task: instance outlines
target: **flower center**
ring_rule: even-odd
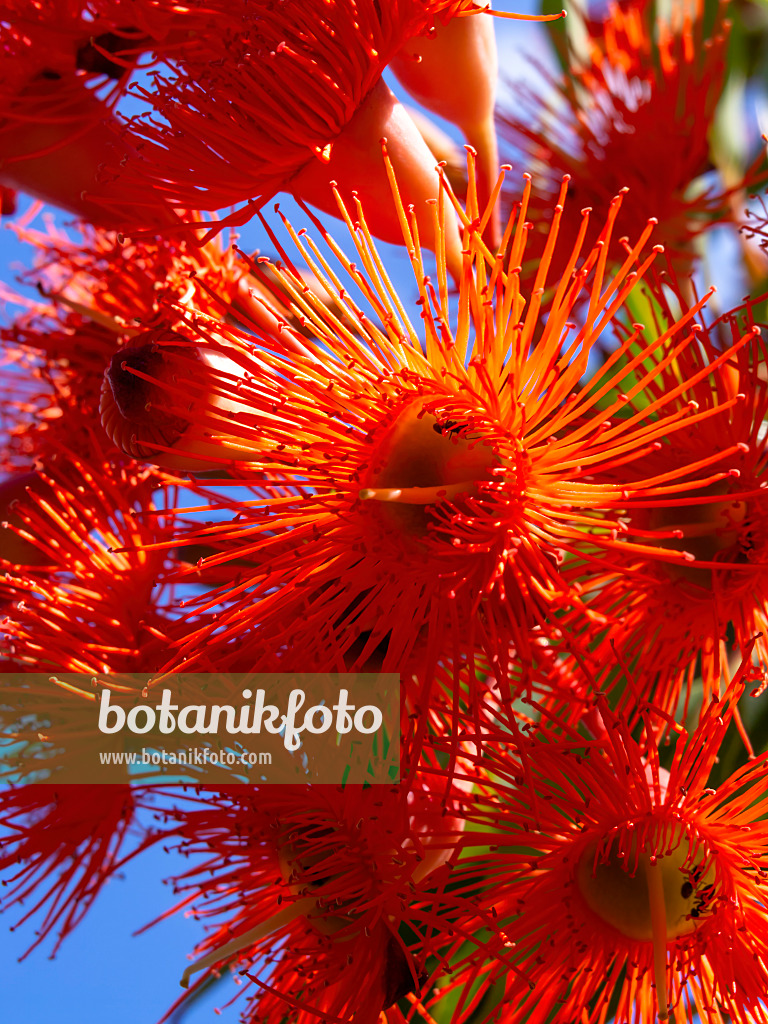
[[[714,862],[697,846],[694,859],[690,837],[682,834],[676,847],[670,850],[674,836],[663,844],[668,852],[652,854],[644,850],[638,856],[632,847],[625,856],[620,855],[615,845],[604,855],[598,855],[598,843],[593,843],[584,851],[577,866],[576,883],[584,902],[602,920],[627,938],[653,944],[654,973],[660,1018],[668,1017],[666,981],[666,942],[694,932],[713,912],[717,889]]]
[[[413,403],[405,408],[395,423],[381,440],[372,460],[369,486],[360,490],[360,498],[364,500],[376,499],[385,518],[401,530],[416,536],[424,536],[431,519],[429,509],[444,502],[454,503],[457,496],[476,494],[478,482],[491,479],[490,469],[499,462],[493,448],[478,437],[467,424],[437,419],[433,413],[425,412],[421,403]]]
[[[278,858],[282,876],[293,895],[306,899],[311,908],[305,914],[308,922],[322,934],[330,935],[347,925],[354,914],[355,900],[341,899],[341,893],[348,889],[345,879],[347,872],[338,868],[335,846],[327,843],[328,838],[335,834],[332,827],[298,833],[278,850]],[[329,907],[335,904],[337,914],[329,915]]]
[[[656,509],[651,513],[649,524],[651,529],[667,532],[680,531],[677,536],[660,538],[658,542],[662,548],[690,552],[697,561],[712,562],[717,554],[737,545],[747,513],[747,502],[727,499],[726,500]],[[691,563],[669,563],[666,568],[674,577],[683,578],[704,588],[712,588],[712,569]],[[713,486],[691,493],[691,497],[709,497],[727,494],[728,484],[724,480]]]
[[[582,854],[577,871],[577,885],[587,905],[606,922],[627,937],[641,941],[653,941],[653,934],[650,895],[641,857],[635,870],[634,857],[622,858],[614,846],[606,859],[596,861],[597,844],[593,844]],[[677,847],[668,854],[656,857],[656,868],[661,876],[665,913],[666,934],[669,939],[692,933],[711,912],[715,888],[715,871],[712,863],[706,871],[690,863],[690,845],[684,838]]]

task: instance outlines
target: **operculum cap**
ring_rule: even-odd
[[[230,377],[240,374],[239,365],[222,353],[205,350],[172,331],[156,330],[136,336],[129,346],[118,351],[105,371],[100,400],[100,415],[105,431],[113,442],[127,454],[172,470],[203,471],[219,468],[231,461],[247,461],[255,458],[253,449],[242,445],[226,431],[234,425],[227,415],[238,410],[239,402],[222,397],[216,374],[223,369]]]
[[[351,198],[353,192],[358,192],[367,225],[372,235],[391,243],[403,245],[403,231],[398,212],[392,200],[392,189],[382,155],[382,140],[386,140],[386,153],[397,178],[398,192],[405,210],[413,206],[421,244],[435,251],[439,244],[431,201],[438,200],[441,184],[434,158],[415,124],[384,82],[379,80],[340,135],[329,144],[327,162],[317,158],[308,163],[285,187],[296,196],[337,217],[339,212],[329,183],[335,181],[354,221],[355,208]],[[450,203],[446,200],[441,233],[447,267],[454,278],[459,279],[462,265],[461,246],[456,216]]]
[[[499,173],[498,152],[494,116],[498,61],[493,18],[480,13],[470,17],[455,18],[444,24],[438,22],[430,35],[413,37],[399,50],[390,65],[396,76],[405,87],[423,106],[457,125],[478,154],[478,199],[482,210],[488,200]],[[490,228],[490,244],[495,248],[500,244],[500,226],[497,214]]]

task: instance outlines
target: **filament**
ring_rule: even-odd
[[[180,981],[181,988],[187,988],[192,974],[205,970],[219,962],[230,957],[288,924],[315,906],[315,901],[307,898],[291,903],[265,921],[227,943],[211,951],[189,965],[185,970]]]

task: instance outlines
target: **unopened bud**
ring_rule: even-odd
[[[304,167],[292,180],[289,186],[293,194],[334,215],[339,215],[329,182],[336,181],[341,196],[352,211],[351,193],[355,191],[359,193],[367,226],[372,234],[387,242],[403,244],[402,229],[382,155],[382,140],[386,139],[387,154],[395,173],[401,201],[405,209],[413,205],[421,243],[434,251],[437,244],[433,213],[427,201],[439,198],[440,180],[433,156],[407,112],[381,79],[370,93],[347,126],[334,142],[327,162],[316,159]],[[446,201],[443,229],[447,264],[454,277],[458,278],[461,268],[461,246],[455,213]]]
[[[202,471],[224,466],[233,461],[246,461],[253,457],[252,449],[241,446],[235,438],[227,435],[234,423],[226,417],[241,404],[221,396],[222,384],[216,373],[222,369],[230,376],[239,372],[237,364],[223,354],[203,349],[171,330],[149,331],[134,338],[131,345],[117,352],[105,372],[100,401],[100,415],[105,431],[113,442],[130,456],[174,470]]]
[[[465,135],[467,142],[477,151],[478,200],[481,212],[487,204],[499,173],[497,144],[494,122],[494,110],[498,63],[493,18],[482,13],[469,17],[454,18],[445,24],[438,22],[431,35],[414,37],[399,50],[390,65],[399,80],[412,96],[428,109],[457,125]],[[489,243],[496,248],[500,240],[499,218],[497,213],[489,224]]]

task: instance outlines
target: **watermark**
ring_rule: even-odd
[[[121,751],[99,752],[99,761],[101,765],[124,765],[128,766],[191,765],[220,764],[230,766],[241,765],[271,765],[273,756],[268,752],[259,752],[243,751],[239,753],[225,750],[212,750],[207,747],[175,751],[157,750],[142,748],[141,752],[129,752]]]
[[[399,743],[400,709],[399,676],[391,674],[227,674],[125,675],[113,676],[9,674],[0,680],[0,782],[114,783],[155,781],[206,784],[370,783],[390,784],[399,780]]]
[[[337,734],[345,735],[353,731],[365,736],[378,732],[383,726],[383,710],[373,703],[357,708],[349,702],[349,690],[340,689],[338,702],[329,707],[324,704],[313,704],[304,711],[302,719],[299,715],[307,700],[305,691],[297,688],[290,691],[284,715],[277,705],[266,703],[266,690],[258,689],[253,704],[245,704],[236,709],[233,705],[201,704],[172,704],[172,690],[163,688],[161,702],[154,706],[145,704],[137,705],[126,711],[120,704],[111,702],[111,691],[105,688],[101,691],[98,728],[102,734],[114,734],[125,729],[136,735],[143,735],[157,728],[163,736],[179,732],[185,735],[219,734],[223,728],[227,735],[269,733],[282,735],[286,750],[297,750],[301,745],[300,733],[307,732],[316,735],[335,730]],[[253,696],[251,689],[245,689],[241,695],[247,701]]]

